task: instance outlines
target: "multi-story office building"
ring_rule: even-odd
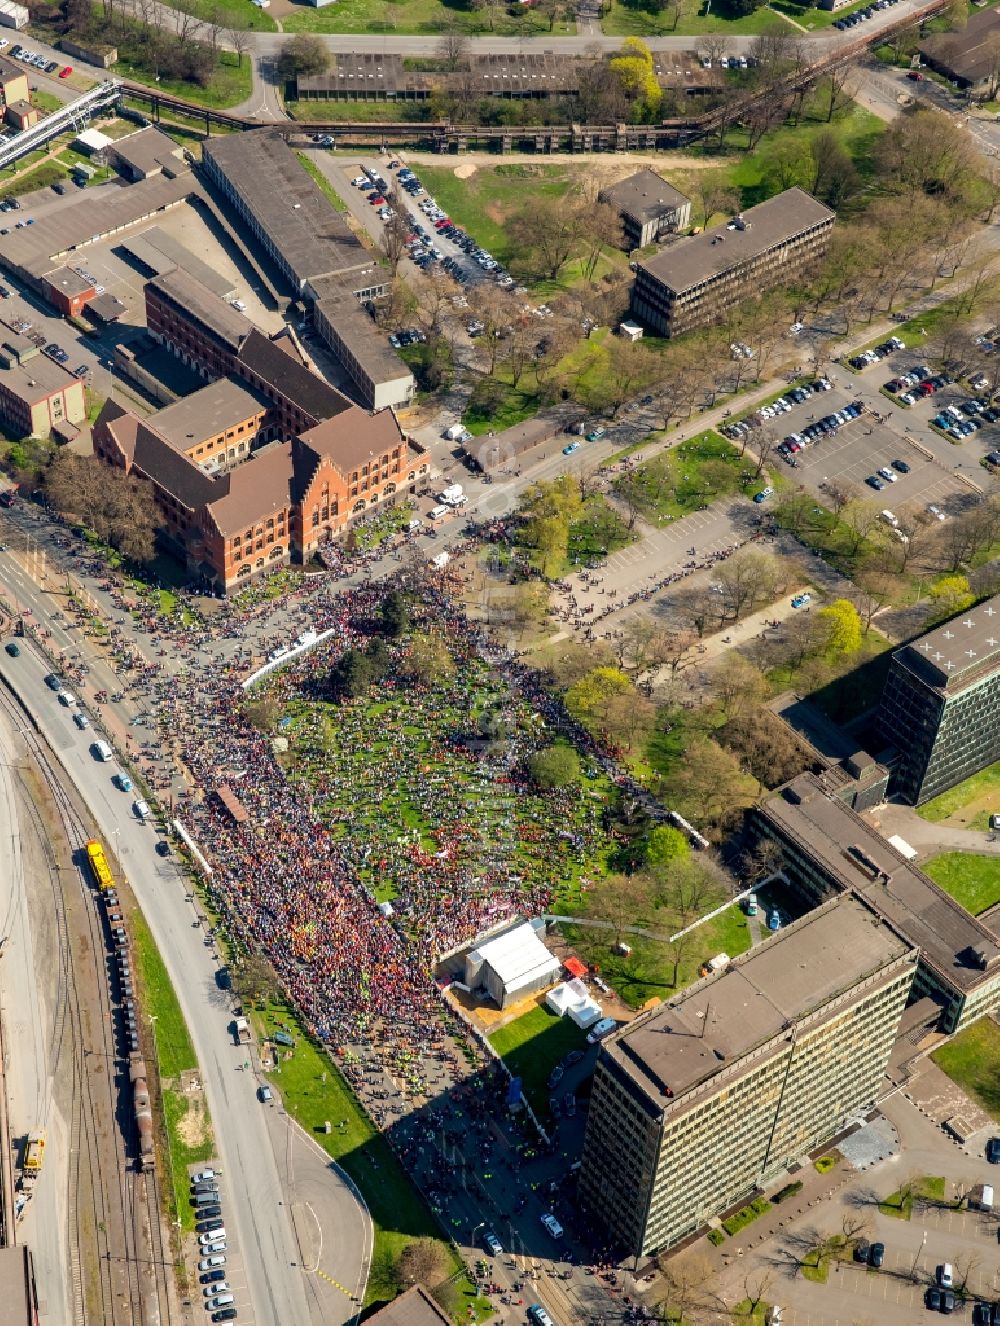
[[[792,188],[754,207],[729,222],[669,245],[659,255],[639,264],[631,298],[631,311],[656,333],[667,337],[720,320],[735,303],[780,284],[787,284],[825,253],[835,217],[833,212],[801,189]]]
[[[641,1016],[605,1041],[597,1061],[580,1180],[581,1201],[620,1245],[639,1257],[673,1246],[838,1133],[875,1103],[918,960],[914,946],[859,896],[849,894],[833,900],[661,1006]]]
[[[850,890],[860,894],[903,935],[921,955],[913,993],[931,997],[939,1007],[938,1029],[951,1034],[1000,1004],[1000,951],[995,934],[910,862],[841,799],[823,777],[803,773],[753,809],[753,826],[759,834],[776,842],[783,852],[783,873],[808,903]]]
[[[1000,758],[1000,596],[973,608],[895,652],[881,702],[878,721],[881,733],[894,746],[892,789],[914,804],[921,804]]]

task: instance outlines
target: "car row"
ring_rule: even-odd
[[[389,342],[392,347],[397,349],[406,347],[412,344],[418,344],[426,342],[427,337],[425,333],[417,329],[412,329],[395,333],[389,336]]]
[[[872,18],[876,12],[886,9],[897,3],[899,0],[873,0],[873,2],[865,7],[855,11],[835,21],[833,26],[841,30],[846,30]]]
[[[761,407],[745,418],[723,426],[721,430],[723,434],[733,440],[737,440],[748,435],[763,423],[782,414],[790,412],[795,405],[805,403],[811,394],[831,390],[832,384],[825,378],[820,378],[806,386],[799,386],[791,389],[775,401]]]
[[[908,463],[900,459],[893,459],[891,468],[885,465],[875,473],[866,477],[865,484],[876,491],[880,491],[888,484],[896,483],[900,474],[906,474],[910,472],[910,467]]]
[[[880,1242],[873,1242],[869,1244],[867,1240],[861,1239],[855,1246],[853,1255],[855,1262],[869,1265],[877,1269],[881,1268],[884,1264],[885,1252],[884,1244]]]
[[[826,436],[837,432],[843,425],[860,416],[863,411],[862,401],[855,401],[849,403],[840,410],[831,413],[807,425],[802,431],[789,434],[776,449],[789,463],[794,464],[794,456],[808,445],[820,441]]]
[[[16,43],[11,49],[10,56],[49,74],[55,73],[60,67],[58,62],[32,52]],[[60,72],[60,77],[66,77],[65,73]],[[72,72],[68,66],[66,72]]]
[[[960,440],[970,436],[987,424],[994,424],[1000,422],[1000,409],[974,398],[944,407],[931,421],[931,425],[946,433],[950,437]]]
[[[44,353],[50,358],[62,365],[68,364],[69,359],[69,355],[55,343],[50,343],[45,346]]]
[[[205,1310],[212,1314],[210,1320],[215,1323],[234,1321],[239,1316],[235,1304],[235,1295],[226,1279],[226,1232],[222,1216],[221,1198],[217,1173],[210,1168],[191,1175],[190,1201],[194,1211],[200,1249],[203,1255],[198,1264]]]
[[[862,370],[894,353],[905,349],[905,343],[899,338],[894,336],[874,348],[862,352],[848,359],[850,366],[858,370]]]

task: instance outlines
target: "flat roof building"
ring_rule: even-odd
[[[70,372],[46,356],[39,356],[26,363],[13,363],[0,371],[0,420],[9,431],[20,437],[30,436],[46,438],[58,427],[81,422],[86,416],[84,384]]]
[[[602,190],[598,199],[615,208],[620,214],[623,226],[624,246],[627,250],[643,247],[656,241],[662,235],[686,228],[690,223],[691,204],[689,199],[652,170],[644,169]]]
[[[920,952],[920,963],[914,992],[931,996],[941,1009],[939,1026],[951,1034],[1000,1003],[1000,952],[995,935],[886,840],[869,823],[826,787],[823,776],[802,774],[753,808],[754,829],[782,847],[783,871],[793,886],[811,903],[847,889],[860,894]]]
[[[414,377],[407,364],[388,343],[385,332],[376,326],[372,317],[358,302],[349,288],[343,287],[338,281],[327,279],[310,285],[319,296],[313,306],[313,320],[316,330],[347,370],[362,402],[367,408],[377,411],[404,405],[412,399],[416,389]]]
[[[925,802],[1000,759],[1000,595],[980,604],[894,652],[879,708],[878,725],[883,738],[892,743],[892,788],[914,805]]]
[[[753,294],[791,281],[825,253],[835,218],[834,213],[803,190],[793,187],[725,223],[667,246],[661,253],[639,264],[631,301],[632,312],[659,335],[670,336],[711,323],[724,315],[730,307]]]
[[[372,258],[303,166],[284,137],[264,129],[209,139],[203,145],[203,161],[209,177],[219,188],[269,254],[297,296],[311,279],[372,268]]]
[[[135,182],[163,174],[174,176],[181,171],[187,169],[184,158],[184,150],[169,136],[154,126],[149,126],[113,141],[107,152],[109,160],[130,181]]]
[[[640,1257],[673,1246],[840,1132],[875,1103],[918,961],[915,947],[862,898],[849,893],[826,904],[604,1040],[596,1066],[580,1179],[580,1199],[585,1208],[605,1223],[618,1245]]]

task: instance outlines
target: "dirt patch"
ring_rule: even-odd
[[[507,220],[507,209],[502,206],[499,202],[494,201],[488,204],[484,207],[484,211],[487,217],[497,225],[501,225]]]
[[[459,179],[465,179],[469,178],[476,173],[478,166],[474,161],[465,161],[454,169],[454,176]]]
[[[206,1115],[203,1097],[200,1092],[186,1095],[187,1110],[185,1114],[177,1123],[176,1132],[183,1145],[190,1150],[197,1150],[209,1140],[211,1134]]]
[[[572,165],[577,171],[585,171],[588,179],[595,182],[596,190],[647,167],[656,171],[674,171],[695,172],[706,169],[721,169],[736,160],[736,156],[707,156],[703,158],[692,157],[682,153],[632,154],[625,156],[606,153],[577,154],[569,153],[550,153],[539,159],[539,164]],[[491,153],[465,153],[460,164],[454,168],[455,177],[463,179],[468,178],[481,167],[495,168],[499,164],[497,156]],[[404,154],[409,165],[441,166],[439,154],[408,151]]]

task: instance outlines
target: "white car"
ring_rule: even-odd
[[[58,694],[57,698],[60,704],[67,708],[72,708],[76,706],[77,700],[75,696],[70,692],[62,689]]]
[[[892,511],[884,508],[880,513],[880,519],[885,523],[894,528],[898,526],[898,519]]]
[[[211,1168],[198,1171],[191,1175],[190,1183],[193,1185],[204,1182],[209,1182],[214,1180],[219,1177],[216,1171]]]
[[[227,1293],[231,1291],[231,1287],[224,1279],[211,1285],[204,1287],[202,1292],[205,1298],[213,1297],[217,1294],[222,1293]]]
[[[198,1241],[201,1247],[214,1251],[223,1251],[225,1248],[225,1229],[223,1228],[218,1230],[205,1232],[200,1235]]]
[[[555,1216],[547,1212],[541,1215],[541,1222],[543,1226],[553,1239],[558,1240],[562,1238],[564,1232],[562,1227]]]
[[[947,518],[945,513],[940,507],[935,504],[929,504],[927,507],[927,513],[939,521],[945,521]]]
[[[893,483],[897,482],[898,476],[895,471],[886,466],[880,468],[877,472],[880,476],[888,482]]]
[[[247,306],[244,301],[235,298],[232,305],[235,310],[242,312],[246,312]]]
[[[225,1255],[213,1255],[201,1259],[198,1264],[198,1268],[199,1272],[204,1272],[219,1268],[226,1264],[226,1259]]]

